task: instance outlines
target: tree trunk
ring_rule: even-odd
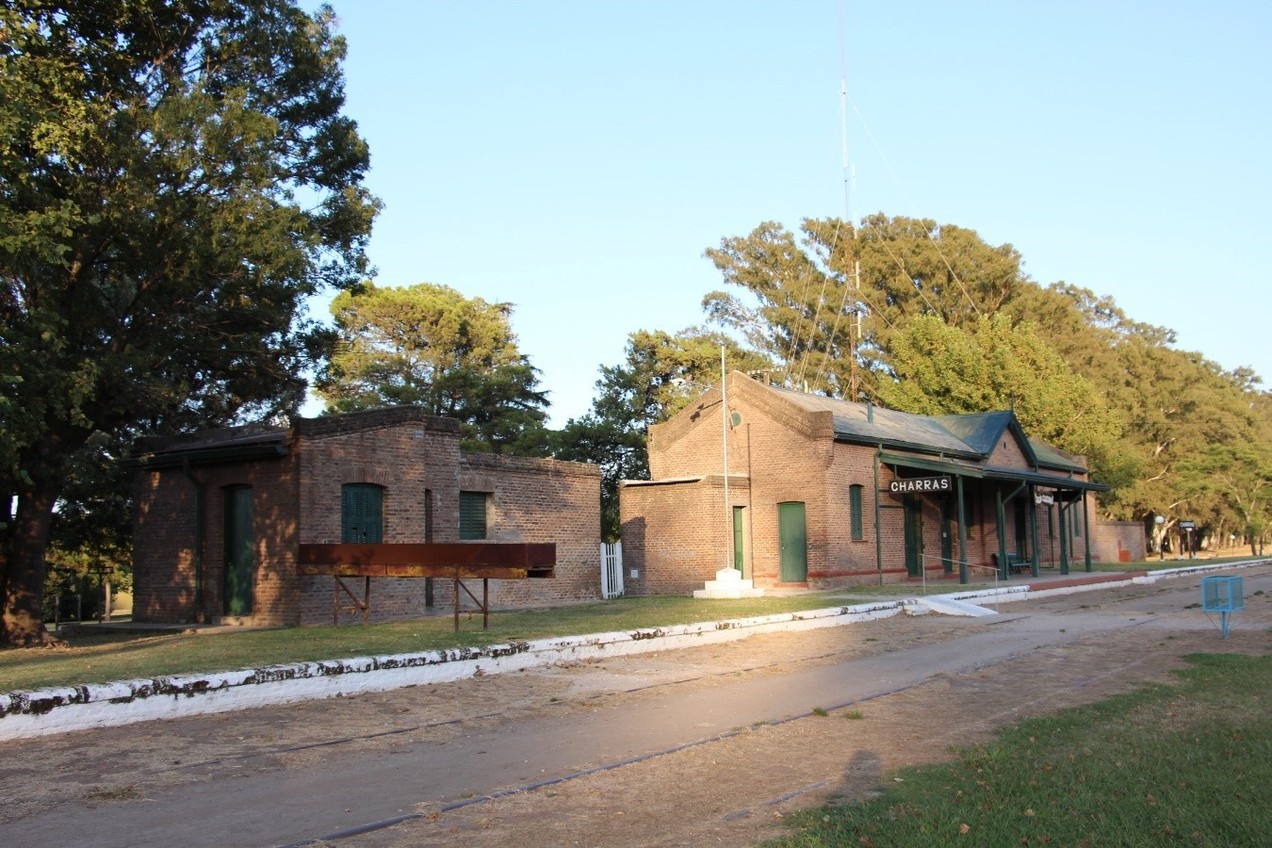
[[[0,614],[0,639],[6,647],[30,647],[59,643],[48,633],[43,621],[43,601],[46,564],[44,559],[55,498],[50,486],[37,485],[20,487],[17,500],[17,509],[11,532],[7,534],[8,547],[3,553],[3,610]]]

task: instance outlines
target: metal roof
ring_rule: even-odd
[[[841,440],[871,444],[886,444],[970,457],[980,457],[980,453],[944,426],[937,418],[907,413],[876,406],[798,392],[770,385],[769,389],[808,412],[831,412],[835,436]]]
[[[1011,409],[968,414],[928,416],[902,412],[862,403],[815,395],[770,385],[764,387],[799,408],[811,412],[830,412],[836,440],[934,455],[943,468],[966,476],[1009,477],[1045,485],[1058,481],[1068,487],[1106,491],[1106,486],[1046,472],[1059,471],[1067,475],[1088,473],[1088,469],[1080,459],[1038,439],[1029,438]],[[1007,430],[1012,432],[1032,469],[992,468],[984,465]],[[913,467],[918,467],[916,457],[908,463]]]

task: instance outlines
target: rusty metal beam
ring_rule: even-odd
[[[300,544],[298,552],[298,569],[301,574],[311,575],[427,577],[514,579],[552,577],[556,560],[556,546],[552,543],[472,543],[356,544]]]
[[[311,563],[298,566],[298,573],[305,576],[376,577],[471,579],[507,579],[550,578],[554,576],[554,569],[550,566],[537,566],[533,568],[516,568],[496,566],[411,565],[323,564]]]
[[[458,632],[462,591],[468,595],[482,612],[484,630],[489,628],[488,580],[496,579],[553,578],[556,558],[555,543],[461,543],[365,544],[301,544],[298,551],[298,573],[307,576],[333,576],[336,584],[334,604],[335,624],[339,621],[341,589],[350,596],[366,622],[369,616],[370,581],[372,577],[425,578],[442,577],[454,580],[454,628]],[[364,577],[366,585],[362,603],[344,584],[341,578]],[[482,579],[482,596],[479,600],[462,582],[466,579]]]

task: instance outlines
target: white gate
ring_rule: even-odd
[[[616,598],[624,594],[622,554],[621,542],[611,543],[602,543],[601,547],[602,581],[602,596],[606,599]]]

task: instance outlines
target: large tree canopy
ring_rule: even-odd
[[[366,286],[339,294],[331,306],[340,340],[327,368],[318,381],[318,391],[334,411],[344,412],[401,404],[417,404],[432,414],[460,420],[465,447],[473,450],[535,454],[545,450],[546,395],[538,389],[537,371],[520,352],[510,322],[512,305],[468,298],[450,287],[424,283],[404,288]]]
[[[1256,421],[1269,402],[1249,368],[1226,372],[1200,355],[1176,349],[1174,331],[1131,320],[1111,298],[1071,284],[1037,285],[1021,271],[1021,257],[1011,245],[990,246],[969,229],[927,220],[875,214],[854,225],[835,219],[804,219],[797,234],[769,221],[747,235],[726,238],[705,253],[721,273],[726,288],[706,294],[702,304],[710,322],[738,334],[752,349],[774,358],[778,379],[789,387],[852,399],[871,397],[913,411],[977,410],[1014,404],[1031,433],[1090,457],[1096,474],[1115,488],[1100,499],[1105,515],[1123,519],[1165,518],[1164,527],[1185,516],[1204,521],[1213,532],[1222,527],[1262,528],[1272,524],[1266,501],[1236,493],[1241,486],[1253,491],[1245,469],[1272,455],[1272,435]],[[1210,484],[1221,474],[1232,483],[1225,489]],[[1190,459],[1205,454],[1205,464]]]
[[[962,414],[1012,408],[1027,433],[1072,453],[1089,457],[1094,477],[1112,485],[1128,485],[1140,471],[1133,451],[1123,448],[1121,417],[1108,406],[1102,393],[1087,379],[1073,372],[1032,324],[1013,325],[1007,314],[979,318],[962,328],[949,326],[937,316],[920,316],[892,337],[891,364],[896,379],[879,385],[879,399],[892,408],[925,415]]]
[[[304,395],[301,374],[328,340],[304,315],[304,300],[327,285],[350,286],[366,275],[364,248],[377,205],[361,185],[369,154],[352,121],[342,114],[344,42],[334,32],[330,7],[309,15],[287,0],[11,0],[0,8],[0,426],[0,501],[17,507],[0,514],[0,589],[3,593],[3,641],[18,646],[46,639],[41,619],[41,588],[50,519],[69,461],[96,432],[118,437],[140,429],[200,426],[295,409]]]
[[[880,215],[867,216],[858,227],[837,219],[804,219],[800,239],[774,222],[763,223],[745,237],[727,238],[705,253],[734,289],[709,292],[702,303],[711,322],[738,331],[755,350],[773,358],[783,372],[785,384],[854,400],[872,394],[881,381],[890,379],[888,355],[892,336],[919,316],[932,315],[955,327],[998,311],[1024,282],[1019,255],[1010,245],[990,247],[973,231],[932,221]]]

